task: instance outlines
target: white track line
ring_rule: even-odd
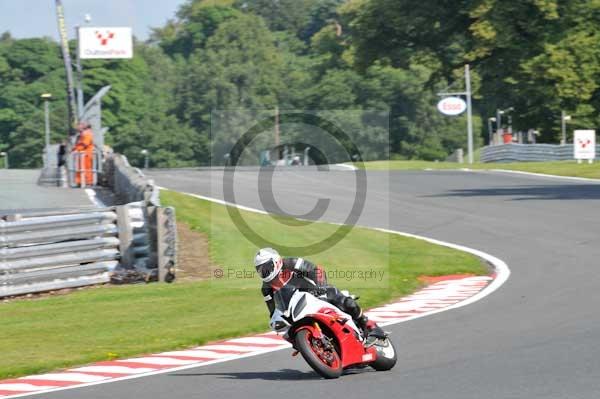
[[[552,179],[558,179],[593,183],[600,184],[600,179],[589,178],[569,176],[554,175],[550,174],[539,173],[505,169],[498,168],[490,169],[478,169],[464,168],[446,169],[424,168],[423,171],[448,172],[456,171],[473,172],[483,173],[490,172],[511,174],[515,174],[534,177]]]
[[[151,368],[134,368],[115,366],[88,366],[72,369],[68,371],[88,373],[100,372],[126,374],[126,376],[65,387],[46,387],[48,390],[39,391],[39,386],[27,393],[8,396],[12,398],[21,397],[44,393],[85,387],[149,376],[170,373],[255,356],[277,351],[291,347],[289,343],[280,339],[264,337],[267,333],[262,336],[247,337],[232,339],[227,342],[246,343],[250,344],[269,343],[274,347],[268,347],[263,350],[222,358],[218,358],[212,361],[185,365],[177,367],[159,370]],[[485,252],[459,245],[408,233],[385,229],[360,226],[361,227],[379,231],[413,238],[470,253],[486,260],[494,267],[497,276],[486,287],[473,296],[458,295],[456,291],[451,289],[452,280],[435,283],[450,287],[450,297],[455,298],[460,302],[450,303],[445,307],[437,309],[433,308],[422,313],[412,313],[404,314],[399,310],[397,314],[398,317],[386,322],[384,318],[373,317],[382,326],[386,326],[400,323],[462,307],[471,304],[484,298],[494,292],[502,286],[510,276],[510,270],[505,262]],[[182,192],[184,194],[223,205],[236,207],[243,210],[267,215],[267,212],[200,195]],[[413,295],[403,298],[400,302],[387,305],[392,309],[396,310],[402,307],[409,298],[423,300],[422,305],[430,304],[422,295]],[[226,345],[214,344],[183,352],[197,352],[211,347],[215,349]],[[492,278],[486,276],[476,276],[468,279],[474,282],[488,281]],[[441,297],[448,299],[448,297],[431,293],[427,298],[431,299]],[[412,301],[412,311],[420,311]],[[136,359],[121,359],[125,362],[128,361],[132,362]],[[240,346],[239,351],[244,347]],[[160,355],[167,355],[168,352]]]
[[[277,345],[281,345],[287,343],[283,339],[279,339],[263,337],[245,337],[241,338],[231,339],[227,341],[233,343],[252,344],[262,344]]]
[[[13,391],[46,391],[55,388],[55,386],[41,386],[24,383],[6,383],[4,384],[0,384],[0,390]]]
[[[101,380],[110,379],[110,377],[100,376],[81,373],[50,373],[48,374],[38,375],[22,377],[19,379],[28,380],[26,379],[39,380],[57,381],[74,382],[78,382],[83,383],[101,381]]]
[[[164,356],[184,356],[202,358],[217,359],[235,356],[235,354],[222,353],[209,351],[210,350],[185,350],[181,351],[177,351],[167,352],[159,354],[159,355]]]
[[[252,346],[243,346],[223,344],[210,344],[212,345],[207,345],[200,347],[203,349],[210,350],[214,349],[215,350],[219,350],[237,352],[250,352],[259,351],[265,349],[264,347]],[[216,352],[210,352],[216,354]]]
[[[106,206],[99,198],[98,200],[95,190],[90,188],[86,188],[85,191],[89,199],[96,207],[101,208],[105,208]]]
[[[358,168],[352,165],[342,164],[344,163],[339,163],[334,165],[341,167],[346,168],[353,171],[358,170]]]
[[[539,173],[520,171],[515,170],[497,169],[489,169],[489,171],[502,173],[513,174],[525,175],[529,176],[556,179],[570,180],[574,181],[591,182],[595,183],[600,184],[600,179],[586,178],[580,177],[566,176],[554,175]]]
[[[138,374],[147,373],[151,372],[156,371],[156,368],[138,368],[122,366],[93,366],[87,366],[71,369],[69,370],[76,371],[86,373],[104,373],[127,374]]]
[[[161,366],[166,365],[170,365],[177,366],[190,364],[194,363],[198,363],[198,361],[192,360],[184,360],[167,357],[161,357],[157,356],[155,357],[148,357],[125,359],[118,360],[115,362],[128,362],[141,363],[151,365],[157,365]]]

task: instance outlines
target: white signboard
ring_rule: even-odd
[[[589,160],[593,160],[596,155],[595,151],[596,147],[595,130],[574,130],[574,158],[580,160],[586,159]]]
[[[439,111],[443,114],[453,116],[458,115],[462,113],[466,110],[467,106],[465,101],[461,98],[457,97],[446,97],[439,101],[437,107]]]
[[[132,58],[133,52],[132,29],[125,27],[83,27],[79,29],[79,54],[81,59],[113,59]]]

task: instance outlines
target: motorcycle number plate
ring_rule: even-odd
[[[362,357],[362,361],[364,361],[364,362],[373,360],[373,354],[369,354],[371,353],[367,354],[364,354]]]

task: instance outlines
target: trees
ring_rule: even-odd
[[[202,143],[208,143],[211,126],[211,112],[221,110],[250,109],[248,110],[275,109],[284,86],[282,78],[283,60],[275,45],[275,37],[267,28],[262,19],[252,15],[240,15],[220,24],[213,36],[208,39],[205,47],[197,50],[190,55],[188,62],[182,69],[182,76],[176,89],[177,107],[177,115],[193,128]],[[234,138],[220,136],[211,138],[216,141],[230,141]],[[203,154],[202,163],[209,163],[209,152]],[[236,130],[232,126],[231,133]],[[223,134],[228,129],[222,129]]]
[[[103,107],[104,124],[110,128],[105,142],[131,158],[133,164],[141,162],[139,151],[144,147],[152,152],[152,163],[156,166],[182,166],[196,164],[193,147],[188,144],[193,141],[191,130],[180,122],[173,114],[174,92],[174,72],[173,62],[159,49],[139,44],[136,48],[136,56],[131,60],[109,61],[94,60],[84,61],[84,91],[87,99],[102,87],[111,84],[113,90],[105,97]],[[0,42],[0,85],[0,151],[9,150],[13,167],[41,167],[42,161],[44,122],[43,110],[40,94],[51,92],[54,100],[51,105],[51,141],[56,143],[67,137],[66,95],[64,88],[64,73],[58,44],[48,39],[27,39],[15,40],[6,35]]]
[[[556,141],[561,109],[574,116],[572,126],[594,128],[600,121],[600,2],[583,0],[527,0],[516,2],[493,0],[442,0],[434,2],[403,0],[188,0],[165,26],[156,28],[149,43],[137,43],[133,60],[84,61],[86,97],[108,83],[114,87],[104,101],[105,124],[110,127],[107,142],[136,163],[142,163],[141,148],[149,149],[153,166],[177,166],[210,163],[211,145],[231,142],[244,120],[229,120],[230,137],[211,138],[211,111],[245,108],[250,110],[297,109],[322,111],[365,110],[364,117],[348,117],[347,128],[365,132],[358,139],[365,148],[380,145],[381,133],[367,122],[370,110],[389,112],[390,151],[397,156],[407,158],[441,159],[466,142],[464,116],[451,118],[440,115],[434,107],[439,99],[436,93],[449,87],[461,90],[464,64],[471,64],[474,95],[476,146],[488,135],[480,120],[494,115],[496,108],[514,107],[514,129],[536,128],[542,131],[542,141]],[[57,44],[47,39],[16,40],[4,33],[0,38],[0,150],[10,148],[16,166],[39,166],[42,141],[42,120],[39,94],[49,91],[54,94],[52,126],[67,126],[60,56]],[[54,129],[55,139],[65,133]]]
[[[154,28],[152,36],[152,40],[160,45],[161,48],[172,57],[179,56],[188,57],[197,49],[203,48],[208,40],[215,32],[220,24],[239,15],[241,13],[230,6],[231,1],[219,1],[215,2],[197,1],[191,1],[181,6],[178,12],[176,20],[170,20],[163,28]]]
[[[13,166],[28,167],[39,167],[42,163],[44,115],[40,95],[45,92],[54,93],[56,101],[52,103],[52,111],[51,125],[55,127],[66,126],[66,111],[64,90],[62,89],[64,81],[59,52],[57,45],[48,39],[29,39],[15,40],[5,35],[0,40],[0,105],[0,145],[3,151],[9,151]],[[56,130],[52,138],[58,138]]]
[[[443,79],[450,81],[457,76],[465,63],[471,63],[475,82],[476,112],[485,116],[494,115],[495,109],[512,106],[516,109],[514,121],[516,129],[538,128],[543,132],[542,140],[553,141],[558,130],[560,110],[565,109],[576,116],[582,126],[593,127],[598,117],[597,89],[600,43],[597,39],[600,14],[600,3],[581,0],[534,0],[507,2],[498,0],[418,2],[414,0],[353,0],[343,10],[353,30],[352,41],[355,48],[357,65],[363,69],[377,61],[403,68],[415,62],[433,69],[430,80],[425,84],[430,88]]]

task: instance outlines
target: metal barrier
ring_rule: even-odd
[[[69,182],[72,187],[77,187],[96,186],[98,183],[98,175],[100,172],[99,167],[102,163],[102,153],[97,149],[95,149],[91,156],[91,170],[86,167],[88,159],[90,156],[87,152],[83,152],[75,151],[70,153],[67,160],[67,166],[69,178]],[[88,185],[87,180],[88,173],[92,175],[92,184]],[[79,177],[79,184],[76,183],[76,177]]]
[[[103,175],[106,183],[111,189],[118,199],[120,203],[128,203],[132,202],[143,201],[150,205],[159,206],[160,204],[158,188],[154,185],[153,181],[145,177],[143,173],[138,169],[130,166],[125,156],[120,154],[110,154],[105,157]]]
[[[457,149],[445,159],[445,162],[451,162],[460,163],[460,164],[464,163],[464,154],[463,149]]]
[[[4,216],[0,218],[0,297],[20,294],[109,282],[111,273],[119,265],[119,240],[117,236],[117,216],[114,208],[59,214],[27,213]]]
[[[482,148],[481,155],[481,162],[499,162],[501,163],[512,162],[556,161],[561,160],[572,160],[574,151],[572,144],[561,145],[543,144],[505,144],[503,145],[487,146]],[[600,145],[597,145],[596,152],[600,157]]]
[[[60,144],[54,144],[52,145],[48,145],[44,150],[44,167],[42,170],[38,179],[38,185],[65,187],[67,186],[67,178],[66,169],[63,165],[59,167],[59,152]]]
[[[173,208],[147,207],[142,201],[121,206],[91,210],[54,210],[5,215],[0,215],[0,297],[104,283],[120,274],[135,275],[136,279],[129,281],[172,281],[174,276],[176,249],[176,229]],[[158,219],[160,226],[155,225]]]

